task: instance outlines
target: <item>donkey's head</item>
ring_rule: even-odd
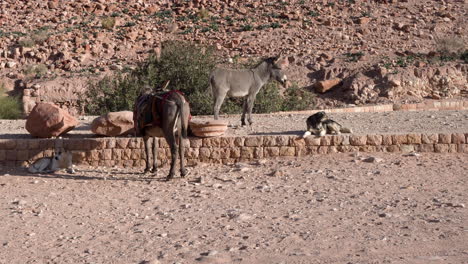
[[[287,60],[280,57],[271,57],[273,58],[269,58],[265,61],[269,64],[271,78],[279,82],[285,87],[286,87],[287,81],[287,77],[285,73],[282,71],[288,66],[288,62]]]

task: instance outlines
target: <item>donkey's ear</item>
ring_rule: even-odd
[[[280,68],[283,69],[289,66],[289,62],[287,58],[282,56],[277,56],[279,57],[276,57],[275,61],[275,65]]]

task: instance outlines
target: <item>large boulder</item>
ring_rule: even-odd
[[[26,129],[32,136],[37,137],[44,138],[48,138],[60,136],[65,134],[74,128],[78,125],[78,120],[67,112],[56,105],[51,103],[38,103],[32,110],[27,119],[26,124]]]
[[[91,131],[96,134],[106,136],[118,136],[130,134],[134,132],[133,112],[129,111],[123,111],[119,112],[111,112],[94,119],[91,125]]]

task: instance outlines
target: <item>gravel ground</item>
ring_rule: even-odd
[[[191,174],[185,179],[177,178],[167,183],[160,180],[167,174],[168,167],[161,168],[158,179],[139,174],[137,170],[82,167],[77,168],[77,174],[29,175],[18,169],[0,172],[0,213],[2,220],[0,227],[0,263],[259,263],[466,263],[468,258],[467,189],[468,155],[424,153],[420,155],[408,155],[392,153],[359,154],[340,153],[296,158],[284,158],[237,164],[232,166],[200,164],[191,168]]]
[[[138,169],[77,166],[77,174],[61,172],[54,174],[31,175],[19,168],[8,170],[0,169],[0,213],[2,220],[0,227],[0,263],[267,263],[468,263],[467,191],[468,154],[337,153],[293,158],[281,158],[231,165],[197,164],[187,178],[164,182],[163,178],[168,172],[168,166],[161,168],[157,177],[142,175]],[[435,111],[431,112],[404,112],[332,114],[332,118],[353,129],[355,133],[468,132],[468,111]],[[222,117],[231,123],[227,135],[302,134],[307,114],[281,115],[256,115],[253,128],[238,128],[239,116]],[[11,121],[1,120],[1,138],[28,137],[22,120]],[[72,132],[71,137],[89,136],[87,125],[93,118],[85,117],[82,125]]]
[[[402,111],[367,113],[335,113],[329,114],[330,118],[342,124],[343,126],[351,128],[355,134],[398,133],[415,133],[432,132],[436,133],[455,132],[468,132],[468,110],[457,111],[453,111]],[[305,121],[310,114],[271,114],[267,115],[253,115],[254,124],[250,127],[240,127],[240,115],[222,116],[220,118],[229,122],[229,128],[224,136],[272,135],[279,134],[293,134],[302,135],[306,128]],[[0,120],[0,138],[30,138],[28,132],[24,129],[25,125],[25,120]],[[95,136],[89,130],[89,125],[95,117],[88,117],[80,117],[81,124],[67,135],[67,137],[91,137]],[[207,120],[212,118],[212,116],[195,116],[193,120]]]

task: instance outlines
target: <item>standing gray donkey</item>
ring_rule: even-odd
[[[244,101],[241,122],[243,127],[245,124],[245,116],[248,112],[248,121],[251,126],[252,122],[251,115],[256,96],[260,89],[265,84],[271,79],[278,81],[284,86],[286,86],[287,77],[282,71],[283,68],[287,66],[287,61],[282,60],[282,64],[279,57],[272,57],[265,59],[255,67],[251,69],[240,69],[242,70],[229,69],[215,68],[210,76],[210,84],[214,98],[214,117],[217,121],[219,117],[219,111],[224,100],[227,95],[231,97],[247,97]]]

